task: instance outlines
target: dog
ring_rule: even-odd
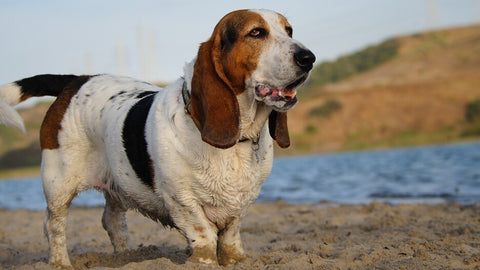
[[[240,224],[248,209],[258,196],[262,184],[271,171],[273,159],[273,139],[282,148],[288,147],[290,143],[287,125],[287,112],[297,104],[296,90],[307,79],[315,61],[315,55],[299,42],[292,38],[292,27],[284,16],[270,10],[238,10],[225,15],[216,26],[210,38],[200,45],[197,56],[185,65],[183,77],[162,89],[149,83],[130,78],[108,75],[39,75],[0,86],[0,123],[24,130],[23,120],[11,106],[34,96],[57,96],[45,116],[40,132],[40,143],[42,151],[41,173],[47,206],[44,226],[50,249],[49,263],[56,268],[71,268],[66,242],[66,218],[71,201],[79,192],[93,188],[103,192],[106,201],[102,222],[116,253],[130,248],[125,213],[129,209],[134,209],[166,226],[176,228],[187,239],[191,255],[188,260],[195,263],[232,265],[246,258],[240,236]]]

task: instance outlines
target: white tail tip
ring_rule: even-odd
[[[8,104],[4,100],[0,98],[0,124],[17,128],[23,132],[23,133],[27,133],[26,132],[23,120],[16,110]]]

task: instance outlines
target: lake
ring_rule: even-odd
[[[355,203],[367,203],[373,201],[381,201],[395,203],[404,203],[419,202],[432,203],[452,201],[467,204],[480,202],[480,142],[470,143],[360,152],[354,152],[282,158],[275,159],[272,172],[263,186],[257,202],[264,202],[282,200],[291,203],[315,203],[321,201],[327,201],[350,204]],[[0,208],[41,210],[45,208],[46,204],[43,195],[41,180],[37,178],[14,179],[0,181]],[[80,194],[72,203],[78,206],[103,206],[103,195],[94,189]]]

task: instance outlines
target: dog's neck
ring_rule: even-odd
[[[240,112],[240,139],[257,139],[270,114],[272,109],[261,102],[256,101],[254,95],[254,91],[251,89],[246,89],[243,93],[237,96]],[[187,63],[184,68],[184,77],[186,84],[188,90],[191,91],[191,84],[193,76],[194,70],[194,66],[196,59],[195,57],[191,62]]]
[[[253,92],[248,89],[241,94],[236,97],[239,103],[240,115],[240,138],[254,139],[258,138],[262,129],[266,122],[272,110],[272,109],[261,102],[256,101]]]

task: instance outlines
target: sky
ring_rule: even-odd
[[[134,1],[118,0],[0,0],[0,84],[39,74],[88,74],[109,73],[129,76],[153,82],[170,82],[183,75],[183,66],[195,56],[200,43],[209,39],[215,25],[226,13],[238,9],[262,8],[274,10],[285,15],[293,26],[294,37],[313,51],[317,57],[317,64],[323,61],[330,60],[392,37],[448,27],[480,24],[480,0],[289,0],[255,0],[227,1],[205,0],[201,1],[173,0],[138,0]]]

